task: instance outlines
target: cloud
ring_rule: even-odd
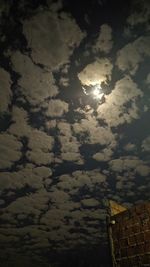
[[[148,176],[150,173],[150,167],[146,165],[140,164],[142,165],[140,165],[136,167],[136,171],[139,175],[144,176]]]
[[[147,152],[149,152],[150,150],[150,136],[146,137],[142,142],[142,146],[141,144],[142,150],[142,151]]]
[[[57,185],[57,187],[63,190],[66,190],[72,195],[76,194],[82,187],[86,186],[90,189],[88,190],[92,190],[97,186],[99,186],[100,187],[102,191],[107,187],[107,178],[100,170],[96,169],[95,170],[87,171],[76,171],[71,174],[68,174],[62,175],[59,177],[59,181]]]
[[[110,169],[117,173],[120,173],[124,171],[133,171],[133,172],[138,174],[142,176],[146,176],[149,175],[150,171],[150,167],[146,165],[148,164],[142,160],[141,161],[138,157],[132,156],[128,156],[126,157],[121,157],[117,159],[114,159],[109,162]]]
[[[87,86],[98,84],[102,82],[106,82],[108,79],[111,80],[111,75],[113,67],[113,66],[109,59],[105,58],[102,58],[98,59],[92,63],[87,65],[78,75],[79,80],[80,80],[83,85],[89,85]]]
[[[48,135],[44,132],[36,129],[32,129],[30,132],[30,134],[28,136],[28,145],[27,143],[28,151],[26,152],[26,156],[30,162],[34,163],[38,165],[46,165],[51,164],[54,160],[54,155],[52,152],[54,141],[53,137]]]
[[[132,11],[130,15],[127,19],[127,22],[132,28],[136,26],[142,24],[140,25],[145,24],[147,31],[149,28],[149,24],[150,8],[150,4],[148,0],[136,0],[132,2]]]
[[[64,114],[68,112],[69,105],[66,102],[59,99],[54,99],[56,100],[51,100],[47,103],[49,104],[44,104],[47,106],[47,110],[45,111],[45,115],[49,117],[60,117]]]
[[[58,128],[60,131],[60,135],[58,135],[58,139],[60,143],[61,149],[61,155],[60,155],[62,160],[69,161],[74,161],[78,164],[83,164],[83,161],[79,151],[80,143],[78,142],[76,137],[72,135],[71,125],[69,123],[63,122],[59,122],[58,124]]]
[[[47,204],[49,199],[49,194],[43,189],[42,189],[32,194],[28,195],[20,198],[18,198],[14,201],[11,202],[8,207],[4,208],[3,209],[3,213],[1,219],[9,222],[9,219],[13,224],[17,224],[17,218],[15,218],[15,215],[22,214],[22,213],[26,214],[26,219],[28,216],[32,216],[30,217],[33,223],[38,223],[38,219],[41,213],[47,208]]]
[[[45,122],[45,126],[47,130],[54,129],[55,129],[57,124],[55,118],[54,120],[52,119],[48,120],[48,118]]]
[[[129,152],[130,151],[134,151],[136,148],[135,144],[131,143],[127,143],[124,147],[124,150]]]
[[[21,158],[22,154],[21,150],[22,146],[22,143],[17,140],[17,138],[9,134],[5,133],[1,133],[0,136],[0,169],[6,169],[11,167],[16,162]]]
[[[29,136],[31,132],[32,128],[28,123],[29,118],[28,113],[27,111],[22,108],[20,108],[14,105],[12,109],[12,114],[11,112],[12,118],[12,122],[8,130],[9,133],[14,135],[18,137],[18,138],[25,137]]]
[[[104,25],[101,25],[99,35],[96,41],[96,44],[94,45],[92,50],[97,53],[100,52],[109,53],[111,50],[113,45],[112,36],[112,30],[110,26],[106,24],[102,24]]]
[[[14,266],[31,265],[31,259],[37,263],[32,266],[49,266],[49,252],[61,252],[89,246],[96,246],[107,240],[106,233],[104,227],[106,220],[106,209],[105,198],[109,198],[128,205],[134,202],[149,199],[149,179],[150,169],[148,159],[150,137],[146,135],[140,144],[137,139],[127,141],[127,132],[128,124],[139,118],[144,104],[148,106],[144,101],[145,97],[141,85],[145,85],[146,94],[150,83],[150,75],[144,67],[150,54],[149,49],[150,38],[146,32],[148,28],[148,11],[143,1],[135,0],[144,11],[134,11],[128,19],[126,25],[130,34],[120,41],[121,46],[115,45],[113,49],[113,42],[119,43],[113,37],[113,28],[107,24],[101,24],[96,40],[83,39],[85,35],[68,12],[66,14],[62,12],[64,6],[62,2],[47,0],[47,5],[33,10],[23,4],[21,11],[27,10],[29,17],[19,19],[22,26],[19,30],[19,36],[22,30],[26,41],[22,48],[22,41],[16,35],[13,43],[4,54],[11,74],[16,74],[14,78],[4,69],[0,69],[0,73],[2,102],[0,108],[0,112],[7,112],[11,107],[11,120],[6,132],[0,132],[0,188],[1,228],[0,232],[2,265],[7,260]],[[74,94],[71,87],[71,81],[76,83],[80,81],[82,86],[89,86],[104,82],[112,91],[108,90],[100,103],[89,96]],[[69,100],[67,91],[60,92],[65,86],[72,91],[74,99]],[[142,72],[143,79],[138,83],[137,71]],[[144,25],[142,32],[137,26]],[[16,44],[21,50],[14,51]],[[96,36],[91,30],[88,35]],[[141,148],[140,158],[136,155]],[[141,120],[137,120],[136,124],[140,124]],[[139,143],[139,147],[135,147],[135,143]],[[88,42],[94,44],[92,48]],[[118,38],[115,33],[114,37]],[[140,14],[139,18],[136,14]]]
[[[139,67],[140,63],[142,63],[146,57],[150,56],[150,48],[149,50],[150,42],[150,37],[148,36],[143,36],[136,39],[136,40],[131,43],[129,43],[117,52],[117,58],[116,63],[120,70],[124,71],[128,71],[131,75],[135,75]]]
[[[32,49],[31,54],[32,58],[35,63],[39,63],[51,69],[59,68],[59,66],[68,62],[69,58],[73,51],[74,47],[79,45],[81,41],[85,36],[81,31],[77,25],[72,17],[62,12],[58,14],[49,10],[49,11],[40,12],[35,15],[29,19],[24,21],[23,26],[23,32],[26,37],[28,42],[28,46]]]
[[[137,106],[136,105],[136,100],[138,100],[138,98],[143,96],[143,95],[142,91],[138,88],[137,84],[128,76],[126,76],[116,82],[114,90],[106,97],[106,102],[100,105],[99,106],[97,110],[98,116],[98,118],[106,120],[105,121],[109,127],[115,127],[126,122],[129,123],[134,119],[140,118],[139,117],[139,110]],[[130,107],[125,106],[129,103],[131,103]]]
[[[72,137],[71,123],[70,125],[68,122],[64,121],[59,121],[57,125],[57,126],[59,130],[61,135],[64,136]]]
[[[43,186],[46,179],[51,178],[51,173],[47,167],[36,167],[29,165],[29,167],[25,169],[21,169],[18,173],[11,173],[12,177],[8,176],[3,177],[1,181],[3,185],[3,190],[23,188],[25,182],[34,187],[34,183],[38,191],[34,193],[20,196],[13,201],[5,208],[3,208],[1,219],[5,222],[5,227],[7,224],[7,234],[5,228],[1,228],[4,238],[3,237],[4,243],[8,250],[9,240],[17,245],[21,237],[24,239],[24,248],[32,249],[32,252],[37,253],[38,249],[47,249],[51,248],[59,250],[60,249],[70,249],[79,244],[85,244],[88,242],[95,244],[99,243],[100,238],[103,238],[103,234],[99,232],[99,230],[95,229],[95,225],[99,225],[100,222],[104,222],[105,216],[102,207],[102,202],[97,197],[97,199],[83,195],[81,202],[72,200],[74,183],[76,181],[76,188],[79,190],[82,186],[87,185],[92,188],[97,185],[99,187],[106,188],[106,177],[97,170],[93,170],[89,172],[81,171],[72,172],[72,175],[61,175],[57,184],[51,187],[50,192],[46,191]],[[61,188],[61,187],[65,181],[65,176],[68,180],[65,186],[68,186],[70,181],[72,185],[69,192],[65,192],[65,187]],[[25,224],[25,221],[30,221],[30,225]],[[36,224],[40,222],[40,226],[38,228]],[[77,221],[79,225],[78,230],[76,225]],[[86,208],[91,207],[91,211]],[[18,223],[21,227],[17,227]],[[30,239],[26,237],[30,235]],[[90,235],[86,236],[88,232]],[[93,236],[95,237],[93,241]]]
[[[102,152],[98,152],[93,155],[93,159],[97,160],[95,161],[101,161],[99,162],[103,161],[106,162],[104,161],[108,161],[112,158],[113,152],[111,149],[107,148],[106,147],[103,151],[102,149]]]
[[[127,191],[131,192],[129,191],[133,190],[134,185],[135,187],[135,182],[132,178],[128,178],[123,176],[119,176],[119,174],[116,178],[116,190],[121,190],[126,192]],[[133,193],[134,195],[134,192]]]
[[[26,154],[27,159],[31,162],[35,163],[37,165],[41,166],[42,164],[44,165],[48,165],[52,164],[53,161],[54,163],[54,154],[52,153],[46,153],[40,150],[40,149],[36,149],[32,151],[28,151]]]
[[[18,80],[18,84],[20,87],[20,91],[23,96],[28,100],[30,104],[35,105],[40,105],[48,98],[56,96],[58,93],[58,89],[55,85],[54,83],[54,79],[52,73],[41,68],[33,63],[31,59],[27,56],[22,54],[18,51],[14,52],[16,53],[12,53],[11,59],[13,68],[20,76]]]
[[[108,143],[111,147],[115,147],[116,145],[115,139],[115,135],[114,135],[109,127],[105,127],[99,126],[99,124],[95,117],[90,115],[85,119],[81,119],[80,122],[77,122],[72,125],[73,127],[74,132],[80,137],[83,134],[85,134],[84,141],[84,143],[91,144],[95,144],[108,145]]]
[[[81,200],[81,204],[85,207],[95,207],[99,206],[99,201],[95,200],[97,199],[90,198],[88,199],[83,199]]]
[[[40,130],[34,129],[33,129],[30,134],[28,144],[28,148],[32,150],[40,149],[44,151],[42,152],[48,152],[52,150],[54,144],[54,140],[53,137],[48,135],[44,132]]]
[[[44,166],[40,167],[36,167],[33,165],[28,166],[27,164],[27,167],[22,167],[22,169],[14,172],[1,172],[0,175],[0,182],[1,190],[3,193],[6,192],[16,191],[24,188],[27,186],[28,188],[35,189],[40,189],[44,187],[44,184],[48,182],[48,178],[51,181],[52,170],[49,168]],[[7,196],[9,196],[9,193],[7,193]]]
[[[146,83],[150,89],[150,72],[147,76],[146,81]]]
[[[0,73],[1,89],[1,94],[0,109],[0,113],[5,112],[9,111],[8,110],[8,107],[11,101],[12,94],[11,90],[11,86],[12,82],[10,76],[10,74],[6,71],[4,69],[0,68]]]

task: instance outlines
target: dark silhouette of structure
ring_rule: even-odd
[[[109,214],[107,223],[108,227],[108,232],[111,252],[112,260],[112,267],[150,267],[150,203],[148,202],[139,204],[128,209],[120,205],[113,201],[109,201]]]

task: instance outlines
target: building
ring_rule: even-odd
[[[150,203],[145,203],[139,204],[128,209],[118,204],[111,200],[109,203],[110,210],[108,220],[108,231],[111,251],[112,261],[112,267],[150,267]]]

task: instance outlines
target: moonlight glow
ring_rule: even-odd
[[[94,98],[97,99],[101,100],[104,94],[102,91],[102,89],[100,85],[96,85],[95,87],[94,85],[94,88],[92,92]]]
[[[101,91],[97,88],[96,87],[93,91],[93,95],[96,96],[98,96],[100,92]]]
[[[104,95],[103,90],[102,92],[102,88],[100,84],[95,84],[97,85],[92,86],[92,90],[91,88],[89,89],[85,89],[87,88],[82,87],[85,94],[87,95],[91,95],[92,98],[99,100],[101,100]]]

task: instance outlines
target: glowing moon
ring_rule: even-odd
[[[94,98],[98,99],[102,99],[102,98],[104,94],[102,91],[102,89],[100,85],[96,85],[94,89],[93,90],[92,95],[93,93]]]
[[[91,91],[90,89],[85,89],[87,88],[82,87],[84,92],[84,94],[88,95],[92,95],[90,96],[94,98],[94,99],[101,100],[104,95],[103,91],[100,84],[96,84],[93,86],[92,87]],[[89,90],[89,93],[88,91]]]
[[[96,96],[98,96],[100,92],[99,88],[95,88],[93,91],[93,95]]]

